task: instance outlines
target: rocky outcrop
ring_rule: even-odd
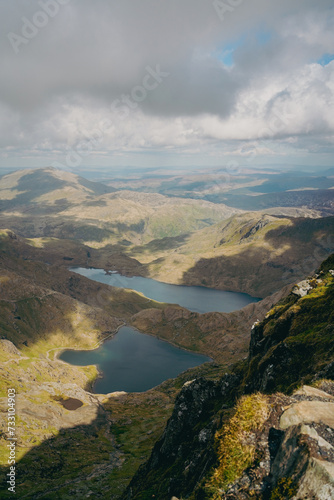
[[[322,388],[334,393],[334,383],[329,382],[321,384],[319,389],[305,385],[290,396],[274,393],[269,400],[269,416],[261,430],[245,436],[245,444],[250,442],[255,449],[255,460],[233,484],[218,497],[224,500],[276,499],[295,500],[328,500],[334,497],[334,397]],[[220,383],[209,382],[202,379],[193,381],[184,387],[176,401],[174,412],[168,423],[161,439],[155,446],[149,461],[141,467],[122,498],[127,499],[135,499],[148,492],[158,498],[169,500],[174,496],[178,498],[208,499],[212,497],[205,493],[205,479],[216,461],[215,452],[215,433],[221,424],[219,416],[225,419],[230,405],[226,404],[234,393],[239,382],[237,378],[226,374]],[[211,411],[214,407],[216,411],[214,419]]]
[[[296,286],[292,289],[292,293],[300,297],[305,297],[312,288],[312,285],[311,285],[309,280],[304,280],[295,285]]]
[[[21,353],[11,341],[4,339],[0,339],[0,350],[5,353],[14,355],[15,356],[21,356]]]
[[[271,475],[272,489],[283,494],[288,482],[293,493],[293,500],[301,500],[307,498],[317,500],[326,500],[334,497],[334,399],[332,395],[320,390],[309,387],[304,387],[292,396],[293,404],[284,411],[280,419],[280,428],[286,432],[271,468]],[[334,384],[330,384],[333,392]]]
[[[307,296],[299,297],[293,293],[280,302],[268,313],[263,321],[253,326],[250,343],[248,371],[245,380],[245,392],[261,391],[266,392],[272,392],[276,390],[292,391],[302,382],[309,382],[314,378],[332,378],[334,374],[333,355],[333,337],[332,314],[334,303],[333,277],[327,272],[321,280],[311,279],[312,290],[308,292]]]
[[[237,375],[226,374],[220,382],[209,381],[201,378],[185,384],[176,401],[174,411],[168,422],[162,437],[156,444],[148,462],[141,467],[129,486],[123,498],[128,499],[137,498],[138,494],[148,491],[157,498],[170,498],[174,496],[187,496],[198,486],[215,462],[214,443],[214,435],[220,422],[218,410],[229,407],[234,401],[235,390],[241,381]],[[155,485],[151,487],[152,481]]]
[[[311,499],[316,500],[328,500],[334,497],[334,400],[332,395],[313,387],[304,386],[290,397],[277,394],[272,396],[270,400],[271,411],[268,419],[261,432],[254,436],[256,461],[252,466],[245,470],[242,476],[220,497],[224,500],[244,500],[254,498],[270,500],[276,499],[297,500]],[[326,390],[334,391],[334,383],[327,384]],[[315,410],[319,406],[319,413]]]

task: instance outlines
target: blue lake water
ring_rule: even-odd
[[[179,305],[195,312],[201,313],[217,311],[218,312],[230,312],[238,310],[251,303],[261,300],[244,293],[232,292],[212,289],[199,286],[187,286],[167,284],[149,278],[137,277],[138,276],[131,277],[123,276],[118,273],[107,274],[105,270],[101,269],[89,269],[72,267],[70,270],[91,279],[114,287],[131,289],[142,293],[147,297],[156,301]]]
[[[88,351],[67,350],[60,355],[60,359],[74,365],[84,366],[93,364],[97,365],[104,377],[97,380],[93,388],[94,392],[104,394],[116,391],[137,392],[142,392],[158,385],[169,378],[173,378],[189,368],[198,366],[207,361],[212,361],[208,357],[183,350],[175,347],[154,337],[142,334],[130,327],[122,327],[113,339],[108,340],[96,350]],[[215,311],[222,312],[229,312],[240,309],[248,304],[261,300],[246,294],[209,289],[205,287],[172,285],[141,277],[127,277],[115,272],[109,273],[101,269],[70,268],[70,270],[95,281],[116,287],[130,289],[140,292],[150,299],[171,304],[178,304],[192,311],[202,313]]]
[[[168,379],[173,378],[189,368],[198,366],[207,361],[212,361],[208,357],[183,350],[149,335],[142,334],[130,327],[125,326],[121,328],[115,337],[103,343],[97,350],[85,351],[66,350],[58,358],[79,367],[93,364],[98,365],[99,369],[103,374],[103,378],[98,379],[93,387],[94,393],[105,394],[116,391],[137,392],[143,392],[156,386]]]

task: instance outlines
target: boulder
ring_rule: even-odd
[[[16,355],[17,356],[21,356],[21,354],[20,352],[11,341],[5,339],[1,339],[0,342],[0,350],[1,350],[10,354]]]
[[[312,287],[309,280],[304,280],[295,285],[296,286],[292,289],[292,293],[297,296],[302,297],[306,296],[308,293],[312,288]]]
[[[334,429],[334,402],[312,401],[302,401],[293,405],[284,412],[280,420],[280,425],[281,429],[286,429],[292,426],[305,423],[317,423],[326,425]]]

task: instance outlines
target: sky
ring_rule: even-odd
[[[74,171],[84,166],[117,167],[125,171],[128,165],[150,167],[225,166],[231,164],[247,166],[282,165],[334,166],[334,0],[10,0],[0,0],[0,167],[39,167],[51,165]]]

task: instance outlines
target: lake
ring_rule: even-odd
[[[180,349],[168,343],[148,335],[142,334],[130,327],[124,326],[119,331],[114,338],[106,341],[97,350],[86,351],[66,350],[58,358],[64,361],[79,366],[84,366],[93,364],[98,365],[99,369],[103,374],[103,378],[97,379],[93,388],[94,393],[105,394],[116,391],[135,392],[143,392],[156,386],[168,379],[173,378],[189,368],[198,366],[212,359],[203,355],[197,354]]]
[[[70,270],[95,281],[115,287],[131,289],[140,292],[148,298],[161,302],[173,304],[177,304],[190,310],[198,313],[213,312],[230,312],[238,310],[251,303],[261,300],[244,293],[232,292],[219,290],[198,286],[192,286],[174,285],[161,282],[152,279],[135,276],[131,277],[123,276],[116,272],[108,273],[102,269],[89,269],[77,267],[71,267]]]

